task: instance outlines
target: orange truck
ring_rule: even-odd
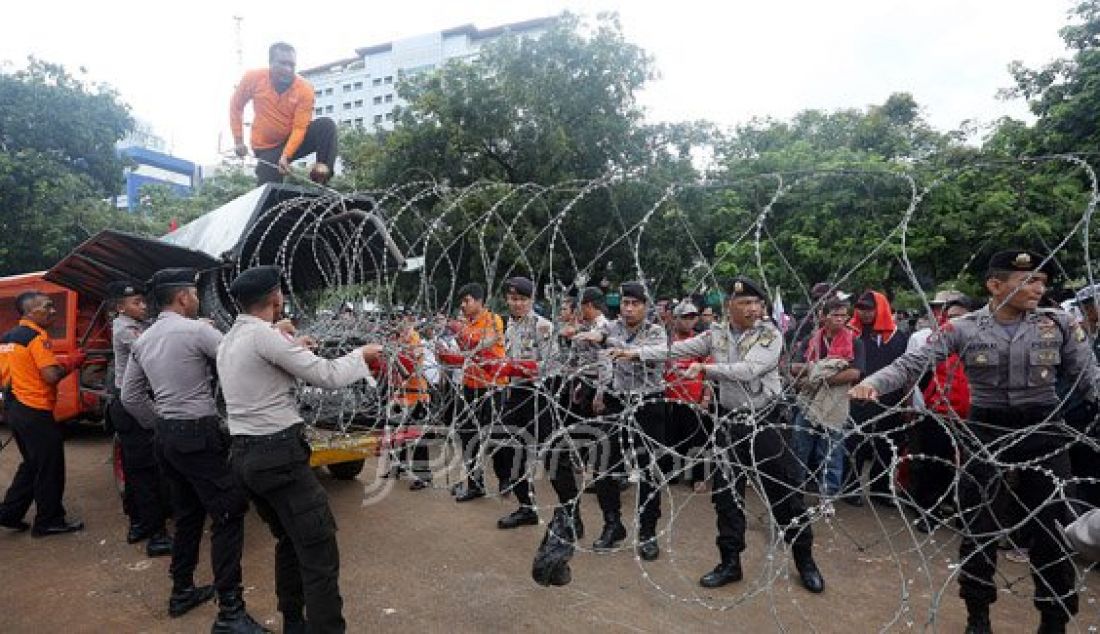
[[[54,412],[55,419],[60,422],[83,420],[101,422],[106,395],[106,382],[112,357],[110,325],[99,300],[83,296],[74,291],[46,280],[44,271],[0,278],[0,333],[6,332],[17,325],[20,317],[14,300],[21,294],[30,291],[43,292],[50,296],[57,310],[57,317],[48,334],[53,350],[63,363],[75,352],[80,351],[86,355],[86,361],[79,371],[66,376],[58,385],[58,397]]]

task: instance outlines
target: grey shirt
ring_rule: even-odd
[[[621,393],[650,393],[664,390],[663,360],[633,360],[619,359],[611,361],[609,357],[601,355],[600,370],[600,384],[606,385],[609,377],[612,392]],[[604,347],[620,348],[633,346],[667,348],[668,338],[665,328],[658,324],[643,322],[633,329],[629,328],[621,318],[616,320],[607,322],[598,330],[605,335]]]
[[[185,317],[170,311],[163,311],[154,324],[132,344],[131,360],[127,365],[122,386],[122,401],[125,408],[140,421],[156,417],[167,419],[190,420],[218,415],[213,392],[211,365],[215,358],[222,335],[210,323]]]
[[[1095,371],[1093,359],[1084,331],[1071,315],[1059,310],[1041,309],[1025,314],[1012,335],[994,319],[989,306],[952,320],[949,326],[931,335],[923,347],[906,353],[888,366],[862,381],[882,394],[913,385],[921,375],[953,353],[957,353],[962,361],[970,386],[972,407],[1009,408],[1031,406],[1056,406],[1060,400],[1055,388],[1058,376],[1066,376],[1078,392],[1093,398]]]
[[[112,342],[115,372],[114,379],[114,387],[119,390],[121,389],[126,368],[130,358],[132,346],[142,332],[143,324],[126,315],[119,315],[112,321]]]
[[[505,330],[504,341],[506,355],[509,359],[538,361],[540,374],[545,376],[556,372],[556,344],[554,339],[553,324],[548,320],[532,312],[521,318],[511,317]]]
[[[360,380],[370,379],[371,373],[360,348],[340,358],[330,360],[317,356],[265,321],[253,316],[243,314],[238,316],[217,350],[217,366],[227,410],[229,430],[232,435],[266,435],[278,432],[302,421],[293,391],[297,378],[320,387],[332,389],[343,387]]]
[[[563,373],[595,378],[599,375],[600,358],[599,353],[601,345],[579,340],[574,336],[566,345],[561,346],[560,353],[562,358],[561,365]],[[596,319],[591,322],[580,320],[575,326],[577,334],[604,328],[609,323],[607,317],[600,313]]]
[[[678,358],[711,356],[715,363],[707,365],[706,378],[716,382],[719,388],[719,402],[723,407],[733,410],[763,408],[778,396],[782,389],[778,368],[784,342],[781,333],[771,321],[760,321],[752,328],[742,331],[733,328],[727,323],[713,325],[710,329],[692,338],[667,345],[645,346],[639,350],[641,359],[650,361]]]

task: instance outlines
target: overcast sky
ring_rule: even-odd
[[[355,48],[470,23],[480,28],[554,14],[566,9],[592,16],[603,10],[619,11],[626,36],[655,56],[660,76],[641,96],[652,120],[708,119],[729,127],[755,116],[787,117],[801,109],[855,107],[882,102],[892,91],[911,91],[935,126],[950,130],[967,118],[987,123],[1004,114],[1026,118],[1025,104],[997,100],[996,91],[1012,83],[1005,67],[1014,59],[1038,66],[1065,53],[1057,32],[1066,22],[1071,0],[872,0],[700,1],[652,2],[608,0],[405,0],[401,2],[342,2],[199,0],[186,3],[137,2],[12,2],[3,9],[4,35],[0,40],[0,63],[21,67],[27,55],[86,69],[90,78],[115,85],[136,116],[151,123],[178,156],[206,163],[215,162],[220,132],[228,140],[227,103],[238,72],[233,15],[243,16],[244,67],[266,66],[266,46],[281,39],[295,44],[301,69],[353,55]]]

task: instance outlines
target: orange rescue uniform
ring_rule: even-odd
[[[504,329],[503,320],[497,315],[488,310],[483,310],[475,319],[464,321],[461,331],[456,335],[460,349],[466,352],[478,350],[464,367],[463,382],[465,387],[479,389],[507,385],[508,377],[489,367],[482,367],[482,362],[502,361],[506,355],[504,343]],[[495,336],[495,341],[490,345],[481,348],[482,344]]]
[[[282,155],[287,158],[292,156],[302,143],[313,115],[314,103],[314,89],[308,81],[296,74],[290,87],[283,93],[278,93],[271,81],[269,68],[246,71],[231,99],[230,110],[231,131],[236,142],[243,140],[243,111],[246,103],[251,99],[255,115],[251,132],[251,144],[254,149],[270,149],[285,143]]]
[[[12,392],[19,403],[29,408],[53,412],[57,399],[57,391],[55,386],[46,383],[41,374],[41,370],[48,367],[61,365],[51,350],[48,333],[31,320],[21,319],[18,324],[39,333],[26,345],[15,343],[3,344],[1,351],[5,354]]]

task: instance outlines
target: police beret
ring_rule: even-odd
[[[620,287],[620,293],[623,298],[632,298],[644,302],[648,302],[648,297],[644,285],[639,282],[624,282]]]
[[[505,294],[512,293],[520,295],[529,298],[533,297],[534,293],[534,284],[530,279],[520,276],[510,278],[504,283],[504,290]]]
[[[106,285],[106,294],[109,299],[121,299],[133,296],[144,295],[145,291],[144,287],[139,284],[123,281],[112,281]]]
[[[240,302],[248,303],[262,298],[280,286],[281,270],[278,266],[266,265],[248,269],[240,273],[231,283],[229,289],[232,296]]]
[[[605,296],[599,287],[589,287],[583,288],[583,290],[580,296],[580,303],[582,304],[586,303],[601,304],[605,301]]]
[[[468,283],[457,290],[456,297],[459,301],[466,296],[469,296],[478,301],[484,301],[485,297],[485,289],[481,284],[475,283]]]
[[[743,277],[737,277],[727,282],[726,291],[728,299],[732,299],[742,297],[754,297],[762,300],[767,301],[767,296],[763,289],[753,280]]]
[[[192,268],[169,268],[156,271],[148,285],[154,290],[178,287],[197,286],[199,278],[199,274],[197,270]]]
[[[677,304],[673,310],[673,317],[683,317],[689,315],[699,315],[699,310],[695,304],[687,299]]]
[[[1017,250],[1007,250],[996,253],[990,257],[987,268],[987,278],[994,272],[1001,271],[1018,271],[1029,272],[1038,270],[1053,278],[1056,273],[1053,258],[1040,266],[1044,262],[1044,257],[1032,251],[1019,249]]]

